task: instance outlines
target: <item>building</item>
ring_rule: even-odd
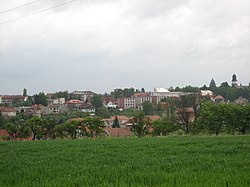
[[[95,113],[95,108],[89,103],[84,103],[80,105],[79,108],[80,111],[86,113]]]
[[[14,109],[13,108],[0,106],[0,111],[2,115],[2,116],[11,117],[16,116],[16,110]]]
[[[156,101],[152,98],[154,98],[154,96],[150,96],[152,95],[148,92],[143,92],[141,93],[136,93],[132,96],[135,98],[135,102],[136,108],[142,110],[143,108],[143,103],[147,101],[151,103],[152,103],[156,104],[152,101]]]
[[[103,100],[103,106],[109,109],[114,109],[118,107],[118,100],[111,97],[104,97]]]
[[[210,90],[201,90],[200,93],[201,91],[201,96],[206,97],[212,97],[213,96],[213,92]]]
[[[162,99],[168,98],[170,97],[171,98],[175,97],[174,98],[182,97],[180,96],[186,95],[189,93],[181,92],[171,92],[164,88],[154,88],[154,90],[155,91],[151,92],[151,96],[156,97],[156,99],[155,103],[158,104],[160,102],[161,102]]]
[[[39,117],[43,116],[42,115],[42,114],[46,114],[46,107],[40,104],[34,104],[36,105],[28,106],[23,106],[18,108],[19,113],[21,113],[27,115],[33,115]]]
[[[56,104],[59,105],[57,104],[62,105],[65,103],[65,98],[57,98],[55,99],[47,99],[48,103],[48,105]]]
[[[22,103],[26,101],[27,101],[28,97],[27,96],[17,95],[3,95],[5,96],[0,96],[1,100],[0,98],[0,104],[6,104],[11,105],[15,103]]]
[[[136,107],[135,98],[133,97],[129,98],[119,98],[118,101],[118,108],[127,109],[135,109]]]
[[[66,111],[79,111],[79,107],[85,102],[78,100],[70,100],[65,103],[65,107]]]
[[[70,96],[71,98],[80,100],[84,102],[88,101],[92,101],[91,100],[95,93],[91,91],[75,91],[71,93],[70,92]]]
[[[235,74],[233,74],[232,77],[232,87],[237,87],[238,85],[238,83],[237,78]]]

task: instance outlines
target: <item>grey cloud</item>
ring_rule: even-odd
[[[153,89],[154,86],[184,86],[189,84],[200,86],[208,83],[213,76],[217,83],[230,80],[232,73],[236,73],[240,82],[247,85],[250,80],[249,72],[250,48],[250,10],[249,1],[245,0],[200,1],[196,0],[182,1],[174,1],[150,0],[146,1],[138,0],[134,1],[124,0],[116,1],[112,0],[80,1],[64,7],[0,27],[0,63],[3,68],[0,72],[0,83],[2,88],[1,93],[17,92],[24,87],[28,87],[34,92],[43,90],[47,91],[85,89],[92,89],[99,92],[108,92],[116,87],[134,86],[140,88]],[[60,1],[47,1],[40,3],[44,6],[53,5]],[[13,2],[8,4],[5,0],[4,7],[13,6]]]

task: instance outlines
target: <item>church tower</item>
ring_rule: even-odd
[[[238,82],[235,74],[233,74],[232,79],[232,87],[237,87],[238,86]]]

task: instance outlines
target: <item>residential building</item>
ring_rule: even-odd
[[[48,103],[48,105],[53,105],[51,104],[59,105],[57,104],[61,105],[65,103],[65,98],[57,98],[55,99],[47,99]]]
[[[151,96],[153,96],[157,99],[154,99],[157,101],[155,101],[157,105],[162,99],[163,99],[171,97],[177,98],[183,95],[187,95],[189,93],[181,92],[171,92],[166,89],[162,88],[154,88],[154,90],[155,91],[151,92]]]
[[[201,90],[200,93],[201,91],[201,96],[205,97],[209,96],[207,97],[212,97],[213,96],[213,92],[210,90]]]
[[[28,97],[27,96],[17,95],[3,95],[5,96],[0,96],[1,100],[0,98],[0,104],[6,104],[11,105],[15,103],[22,103],[26,101],[27,101]]]
[[[109,136],[113,137],[130,136],[132,135],[132,131],[130,129],[126,128],[114,128],[106,127],[105,130],[106,135]]]
[[[112,108],[114,109],[118,107],[118,100],[111,97],[104,97],[103,100],[103,106],[109,109],[113,109]]]
[[[79,111],[86,113],[95,113],[95,108],[89,103],[84,103],[79,106]]]
[[[2,116],[11,117],[16,116],[16,110],[14,109],[13,108],[0,106],[0,111],[2,115]]]
[[[118,101],[118,108],[127,109],[134,109],[136,108],[135,99],[136,98],[132,97],[130,98],[119,98]]]
[[[91,101],[91,100],[95,93],[91,91],[75,91],[71,93],[70,92],[70,96],[71,98],[80,100],[84,102]]]
[[[67,111],[79,111],[79,107],[85,102],[78,100],[70,100],[65,103],[65,107]]]

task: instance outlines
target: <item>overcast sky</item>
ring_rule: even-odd
[[[239,83],[246,84],[250,83],[250,0],[133,0],[79,0],[54,9],[4,24],[7,21],[28,15],[39,10],[54,6],[70,0],[42,0],[24,7],[5,13],[1,12],[28,3],[33,0],[0,0],[0,94],[22,94],[23,88],[27,88],[30,95],[41,91],[50,92],[65,90],[71,91],[76,90],[90,90],[100,93],[109,92],[115,88],[133,87],[139,89],[144,88],[149,91],[156,87],[184,86],[188,85],[197,86],[208,85],[213,77],[218,86],[223,81],[231,82],[232,73],[236,73]]]

